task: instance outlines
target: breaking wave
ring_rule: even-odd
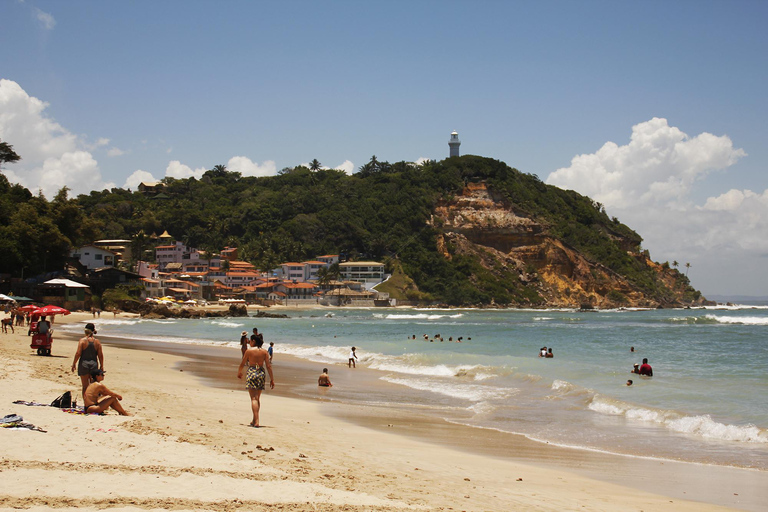
[[[768,431],[751,424],[745,425],[735,425],[725,424],[715,421],[708,415],[689,416],[673,411],[641,407],[599,395],[596,395],[588,405],[589,409],[598,413],[616,416],[622,416],[629,420],[649,422],[663,426],[672,431],[680,433],[689,434],[711,439],[749,443],[768,443]]]

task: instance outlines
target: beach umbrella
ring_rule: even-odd
[[[66,315],[70,314],[70,311],[59,306],[52,305],[48,305],[38,309],[36,312],[41,315],[55,315],[59,314]]]
[[[38,306],[30,305],[26,305],[19,308],[17,309],[24,312],[28,312],[35,311],[40,308],[36,307]]]

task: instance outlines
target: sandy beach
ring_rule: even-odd
[[[70,414],[55,408],[12,404],[14,400],[48,403],[67,389],[81,402],[78,376],[70,371],[77,339],[56,335],[51,357],[38,357],[30,347],[25,327],[13,334],[1,334],[0,416],[13,413],[47,432],[18,429],[0,429],[2,448],[0,488],[0,510],[91,509],[392,511],[409,510],[676,510],[761,510],[767,498],[768,476],[766,472],[622,457],[555,447],[496,432],[444,424],[432,419],[372,408],[352,407],[325,399],[300,399],[291,394],[291,386],[316,377],[303,362],[286,358],[274,362],[276,389],[262,394],[261,429],[250,428],[249,395],[236,379],[239,352],[221,350],[215,353],[137,350],[106,341],[104,348],[107,386],[124,396],[123,405],[133,416]],[[355,374],[333,368],[335,386],[354,385]],[[91,322],[91,314],[74,313],[55,322]],[[231,378],[216,377],[229,366]]]

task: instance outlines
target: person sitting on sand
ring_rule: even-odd
[[[129,416],[130,414],[126,412],[120,403],[122,396],[108,389],[102,382],[104,379],[104,370],[98,369],[91,372],[91,378],[93,381],[87,388],[84,394],[84,413],[101,413],[110,407],[117,411],[120,415]]]
[[[246,386],[250,396],[253,418],[249,426],[255,427],[259,427],[260,398],[261,394],[265,387],[265,383],[266,377],[264,367],[265,366],[270,378],[270,389],[274,389],[274,381],[272,368],[267,351],[262,348],[263,340],[259,338],[251,338],[251,346],[246,350],[238,369],[238,379],[241,379],[243,374],[243,368],[247,363],[248,367],[246,378]]]
[[[356,367],[355,360],[358,359],[355,352],[356,348],[356,347],[353,346],[349,355],[348,362],[348,367],[352,368],[353,367],[357,368]]]
[[[104,370],[104,358],[100,341],[94,337],[96,333],[95,327],[93,323],[87,323],[84,330],[85,336],[79,340],[71,369],[74,372],[77,366],[77,372],[81,379],[82,391],[83,397],[85,402],[85,392],[91,382],[91,373],[95,370]]]
[[[649,359],[645,358],[643,360],[643,364],[641,365],[639,369],[639,373],[640,375],[652,377],[653,375],[653,371],[651,365],[648,364],[648,360]]]
[[[551,348],[549,348],[547,353],[545,354],[545,358],[552,358],[554,357],[553,353],[553,349]]]
[[[333,386],[329,378],[328,372],[328,368],[324,368],[323,373],[319,376],[318,381],[318,386],[323,387],[331,387]]]

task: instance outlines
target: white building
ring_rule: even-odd
[[[70,257],[78,259],[80,263],[88,269],[91,270],[108,266],[115,266],[118,260],[118,255],[114,252],[91,245],[87,245],[73,250],[70,253]]]
[[[353,281],[367,283],[378,283],[384,280],[385,275],[384,270],[385,267],[383,263],[368,261],[359,261],[355,262],[344,262],[339,264],[341,279],[345,281]]]

